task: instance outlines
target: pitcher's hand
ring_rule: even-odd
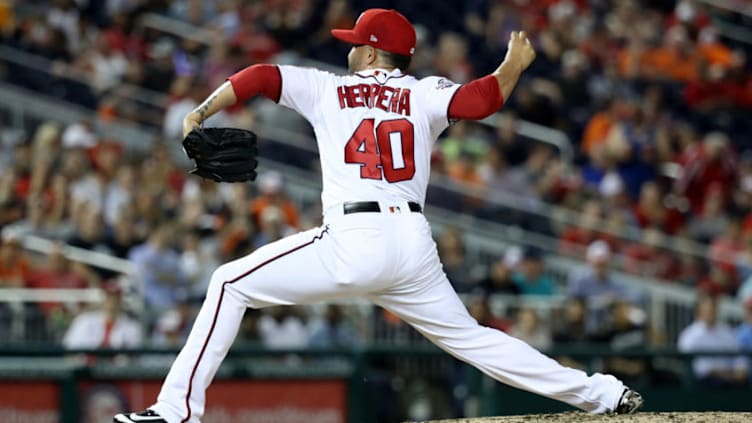
[[[536,56],[536,54],[530,41],[527,37],[524,31],[513,31],[510,35],[510,39],[508,45],[508,49],[504,60],[518,65],[521,71],[525,70],[532,63]]]

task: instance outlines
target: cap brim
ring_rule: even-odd
[[[358,36],[353,30],[337,29],[333,29],[331,32],[332,36],[342,41],[346,42],[350,44],[357,45],[367,44],[367,40],[365,40]]]

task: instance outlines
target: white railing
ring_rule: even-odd
[[[32,235],[22,235],[23,246],[28,250],[40,253],[47,254],[59,248],[62,249],[62,253],[70,260],[97,267],[113,271],[128,276],[134,276],[133,265],[127,260],[104,253],[80,248],[61,243],[56,241]]]
[[[0,288],[0,301],[8,303],[24,303],[29,302],[33,303],[42,302],[71,303],[96,303],[101,301],[103,297],[102,290],[98,288],[60,289],[32,288]]]
[[[44,303],[48,302],[74,305],[83,304],[99,304],[104,297],[102,289],[96,288],[63,289],[43,288],[0,288],[0,304],[5,303],[9,314],[2,317],[9,319],[0,323],[6,325],[9,330],[7,342],[23,342],[28,339],[49,340],[48,336],[57,335],[50,333],[35,333],[42,328],[51,329],[45,324],[28,325],[29,313],[25,306],[27,304]],[[144,309],[143,297],[141,293],[141,285],[134,272],[132,263],[126,260],[103,253],[71,246],[57,241],[26,234],[18,234],[25,249],[32,252],[46,255],[59,250],[69,260],[112,271],[121,274],[120,279],[124,286],[124,300],[130,310],[139,313]]]
[[[111,121],[103,121],[96,118],[96,112],[74,104],[52,101],[33,91],[0,81],[0,107],[8,112],[13,126],[23,128],[24,123],[29,116],[42,121],[48,120],[68,124],[84,121],[93,123],[95,131],[104,138],[119,140],[127,144],[129,149],[143,151],[149,149],[154,143],[158,136],[156,131],[147,129],[131,122],[120,119],[115,119]]]

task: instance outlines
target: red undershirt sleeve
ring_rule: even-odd
[[[282,83],[281,73],[279,69],[276,65],[258,64],[247,67],[228,78],[232,85],[238,103],[244,102],[260,94],[269,99],[279,103],[281,93]]]
[[[488,75],[482,78],[474,80],[460,87],[456,92],[449,104],[447,116],[452,120],[462,119],[475,120],[479,120],[488,117],[500,109],[504,103],[504,99],[500,91],[497,79],[492,75]]]

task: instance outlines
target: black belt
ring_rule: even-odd
[[[381,208],[378,202],[374,201],[364,201],[362,202],[347,202],[343,204],[343,210],[344,214],[358,213],[363,212],[381,212]],[[421,213],[422,209],[418,203],[414,202],[408,202],[409,211]],[[389,211],[393,213],[396,212],[401,212],[398,206],[390,206]]]

